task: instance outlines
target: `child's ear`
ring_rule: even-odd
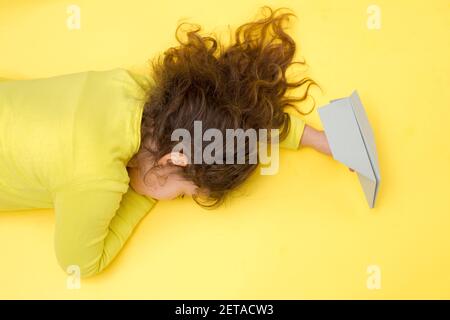
[[[174,165],[183,166],[183,167],[187,166],[188,163],[188,159],[186,155],[182,153],[178,152],[171,152],[170,155],[171,155],[170,159]]]
[[[159,165],[165,165],[169,163],[176,165],[185,167],[188,163],[188,159],[187,156],[182,153],[178,152],[172,152],[167,154],[166,153],[163,157],[162,156],[158,162]]]
[[[133,168],[138,166],[137,163],[136,157],[134,155],[127,164],[127,167]]]

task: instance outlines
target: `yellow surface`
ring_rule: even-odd
[[[382,180],[376,208],[369,210],[356,176],[344,166],[312,150],[282,151],[279,175],[254,177],[222,208],[212,212],[201,209],[190,199],[162,202],[145,218],[115,262],[99,276],[81,281],[81,289],[68,289],[66,276],[57,265],[53,247],[54,216],[52,210],[37,210],[0,214],[0,298],[193,298],[285,298],[289,299],[316,298],[450,298],[450,204],[448,193],[450,155],[448,125],[450,117],[450,41],[450,7],[448,1],[309,1],[159,1],[14,1],[0,0],[0,76],[8,78],[27,78],[86,70],[139,65],[154,54],[175,43],[173,33],[179,19],[201,24],[207,31],[219,31],[226,35],[227,26],[235,27],[253,18],[261,5],[290,6],[299,17],[291,29],[310,67],[310,75],[324,87],[323,95],[317,89],[314,96],[318,105],[358,90],[375,132]],[[75,3],[81,8],[81,30],[69,30],[66,25],[67,7]],[[377,265],[381,271],[381,288],[373,290],[367,288],[367,267]],[[367,7],[375,3],[381,10],[381,29],[369,29]],[[321,126],[315,111],[304,119],[312,125]]]

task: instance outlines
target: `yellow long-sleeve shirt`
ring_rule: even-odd
[[[134,228],[156,203],[155,199],[138,194],[129,185],[129,177],[125,165],[138,150],[141,142],[140,126],[146,91],[151,83],[151,78],[119,68],[103,71],[89,71],[31,80],[14,80],[0,79],[0,211],[6,211],[39,208],[54,208],[56,220],[54,242],[57,260],[65,271],[70,266],[78,266],[82,277],[94,275],[104,269],[115,257],[131,234]],[[299,118],[291,115],[291,127],[288,136],[279,146],[297,150],[305,122]]]

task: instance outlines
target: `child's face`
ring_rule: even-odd
[[[191,196],[195,195],[199,188],[192,182],[183,179],[180,174],[181,170],[181,166],[176,165],[172,166],[167,165],[158,170],[157,174],[163,176],[160,178],[153,174],[148,174],[146,180],[147,184],[144,183],[144,173],[152,167],[147,162],[141,161],[137,161],[135,166],[131,167],[127,167],[130,179],[130,185],[137,193],[148,196],[158,200],[170,200],[184,195]],[[161,164],[167,164],[167,157],[158,162]]]

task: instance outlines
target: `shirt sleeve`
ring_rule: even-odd
[[[300,145],[300,141],[304,131],[305,125],[306,124],[304,120],[303,120],[299,117],[293,114],[289,113],[288,112],[290,119],[290,128],[287,136],[284,140],[280,142],[280,146],[281,148],[292,149],[296,150],[298,149]]]
[[[136,226],[155,204],[158,200],[138,194],[130,185],[127,191],[123,193],[123,185],[118,183],[115,189],[109,185],[108,189],[72,187],[57,192],[54,199],[54,206],[56,218],[55,235],[55,251],[58,262],[66,272],[69,266],[75,266],[79,268],[81,278],[94,275],[100,272],[112,262],[130,236]]]

